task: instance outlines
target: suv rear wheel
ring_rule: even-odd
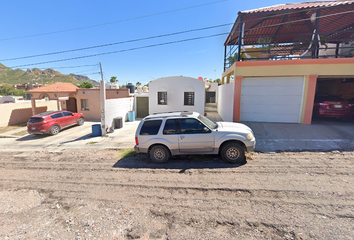
[[[223,146],[221,150],[221,158],[225,161],[231,162],[234,163],[241,163],[244,159],[245,150],[244,149],[240,144],[236,143],[232,143],[230,142]]]
[[[78,125],[80,126],[84,124],[84,118],[82,117],[80,117],[77,122],[77,126]]]
[[[50,129],[50,133],[51,135],[55,135],[59,133],[60,129],[61,128],[57,125],[53,125]]]
[[[159,145],[152,147],[152,149],[150,151],[150,158],[153,162],[158,163],[165,163],[170,157],[170,153],[168,149],[164,146],[160,145]]]

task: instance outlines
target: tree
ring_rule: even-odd
[[[136,86],[141,86],[141,83],[140,82],[136,82]]]
[[[110,83],[114,83],[118,82],[118,80],[116,76],[112,76],[110,80]]]
[[[9,96],[7,95],[22,96],[24,97],[25,95],[25,90],[21,89],[15,89],[12,85],[8,84],[4,84],[0,86],[0,95]]]
[[[79,88],[93,88],[93,84],[88,82],[82,82],[81,84],[77,85]]]

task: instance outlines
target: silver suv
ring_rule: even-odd
[[[169,113],[159,113],[145,117],[140,123],[136,131],[135,139],[136,143],[135,150],[138,153],[148,153],[152,161],[158,163],[165,163],[172,155],[203,154],[219,154],[223,160],[235,163],[241,163],[244,159],[245,150],[250,151],[254,149],[256,141],[251,129],[245,125],[240,123],[226,122],[214,122],[200,114],[195,112],[171,112]]]

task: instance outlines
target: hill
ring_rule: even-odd
[[[82,82],[91,82],[95,85],[97,82],[85,76],[77,75],[73,74],[67,75],[61,73],[50,68],[43,70],[36,68],[24,70],[18,69],[13,70],[0,63],[0,83],[16,84],[31,83],[41,83],[48,84],[56,82],[68,82],[76,85]]]

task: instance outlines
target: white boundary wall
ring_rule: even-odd
[[[234,98],[234,82],[231,83],[218,86],[217,103],[217,105],[218,113],[223,120],[229,122],[233,122],[233,118]]]
[[[126,120],[128,111],[129,111],[133,110],[134,102],[134,98],[130,97],[129,98],[109,99],[106,100],[105,107],[105,125],[109,127],[113,126],[112,125],[113,118],[118,117],[122,117],[123,125]]]

